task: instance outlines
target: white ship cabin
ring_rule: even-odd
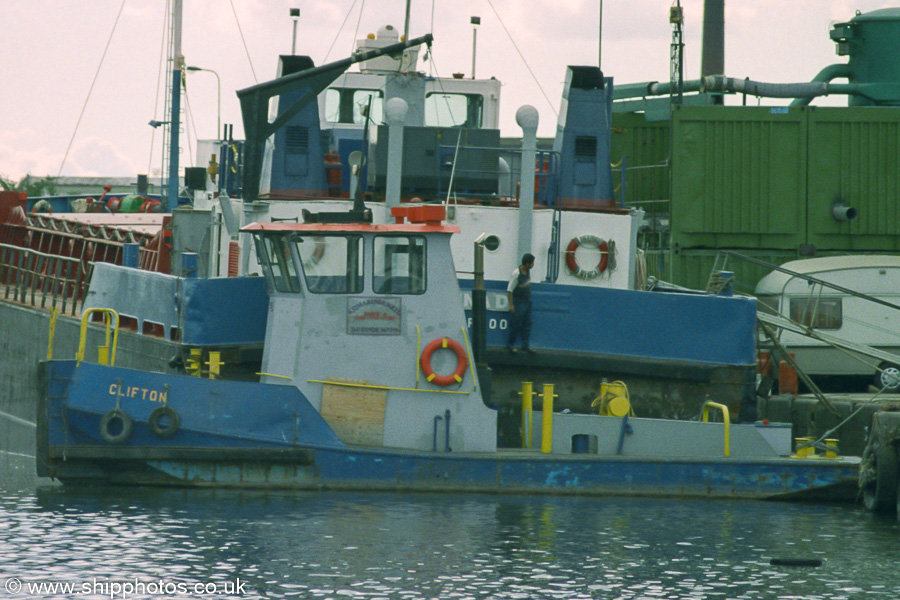
[[[339,129],[345,132],[342,137],[357,137],[348,134],[355,130],[361,138],[371,100],[371,123],[378,126],[384,123],[384,103],[387,98],[398,96],[403,98],[411,108],[406,124],[410,126],[457,127],[476,129],[499,129],[499,112],[500,82],[494,78],[484,79],[463,78],[460,73],[450,77],[432,77],[416,72],[420,48],[409,48],[399,57],[383,56],[360,63],[360,72],[348,72],[339,77],[324,93],[319,102],[321,129]],[[400,34],[392,25],[386,25],[377,32],[357,41],[357,51],[365,51],[401,42]]]
[[[450,237],[460,229],[442,223],[444,208],[435,205],[394,207],[392,214],[398,223],[255,223],[242,229],[253,235],[270,296],[269,310],[261,382],[296,385],[346,444],[440,451],[496,451],[496,411],[485,406],[473,362],[460,292],[450,249]]]

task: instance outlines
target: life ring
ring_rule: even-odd
[[[150,415],[148,422],[151,431],[158,436],[164,438],[172,437],[178,430],[180,426],[180,418],[175,410],[167,405],[163,405],[155,409]],[[160,420],[167,424],[161,426]]]
[[[423,350],[420,361],[421,367],[426,377],[426,380],[437,385],[444,386],[462,382],[462,379],[468,365],[468,360],[466,352],[460,344],[454,340],[449,338],[439,338],[429,343]],[[432,355],[438,348],[446,348],[451,350],[457,355],[457,369],[450,375],[443,376],[435,374],[430,364]]]
[[[133,426],[133,422],[130,416],[124,411],[118,408],[114,408],[105,413],[102,418],[99,426],[101,437],[107,442],[111,444],[120,444],[129,438],[132,432]],[[121,428],[115,435],[111,430],[111,425],[117,421],[121,422]]]
[[[605,272],[609,263],[609,254],[607,241],[595,235],[586,234],[574,238],[570,241],[565,252],[565,259],[566,265],[570,272],[575,276],[582,279],[592,279],[600,275]],[[590,270],[583,269],[578,265],[575,254],[578,247],[583,245],[590,247],[595,247],[600,251],[601,255],[600,261],[594,269]]]

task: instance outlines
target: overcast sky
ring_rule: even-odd
[[[0,23],[4,23],[0,53],[0,175],[16,179],[28,174],[93,176],[132,176],[160,168],[162,135],[147,124],[151,119],[164,120],[160,69],[166,0],[0,0]],[[473,14],[482,17],[477,36],[477,76],[501,79],[501,126],[504,136],[520,135],[513,116],[520,105],[531,104],[540,112],[539,136],[553,135],[566,64],[597,64],[599,0],[433,0],[412,5],[410,37],[434,33],[434,63],[419,65],[421,70],[445,77],[460,71],[471,77]],[[310,55],[317,65],[349,56],[354,40],[389,23],[402,30],[405,0],[184,0],[183,51],[187,64],[215,70],[221,78],[221,120],[234,125],[236,138],[243,136],[236,90],[274,78],[278,54],[290,52],[292,29],[289,8],[300,7],[297,53]],[[875,0],[726,0],[725,70],[728,76],[775,82],[808,81],[826,65],[847,60],[837,55],[828,34],[833,23],[850,20],[857,10],[864,12],[900,4]],[[667,19],[672,0],[603,1],[602,69],[619,84],[668,79],[672,29]],[[216,79],[212,73],[187,73],[189,112],[182,164],[206,164],[195,157],[195,138],[215,138],[217,114]],[[685,79],[699,77],[702,0],[682,0],[685,17]]]

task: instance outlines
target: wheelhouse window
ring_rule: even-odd
[[[426,269],[425,238],[421,236],[379,236],[374,239],[374,266],[373,291],[377,294],[402,295],[423,294],[426,289]]]
[[[431,92],[426,95],[425,102],[425,126],[431,126],[481,128],[483,120],[483,108],[484,98],[478,94],[449,93]]]
[[[352,89],[346,88],[331,88],[326,90],[325,97],[325,120],[330,123],[361,124],[366,123],[366,112],[371,104],[371,121],[375,124],[383,124],[383,95],[381,90]]]
[[[258,259],[267,279],[277,292],[300,292],[300,284],[291,254],[289,238],[284,234],[264,234],[255,236]]]
[[[842,327],[842,299],[838,297],[822,297],[806,297],[790,299],[790,319],[812,329],[838,330]]]
[[[307,288],[313,293],[356,294],[363,292],[363,256],[361,235],[295,235],[291,239],[296,246],[303,268]]]

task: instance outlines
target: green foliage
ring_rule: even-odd
[[[30,197],[35,197],[49,195],[53,195],[57,193],[56,185],[56,179],[50,176],[39,178],[31,175],[27,175],[16,183],[14,180],[0,176],[0,188],[9,191],[24,191]]]

